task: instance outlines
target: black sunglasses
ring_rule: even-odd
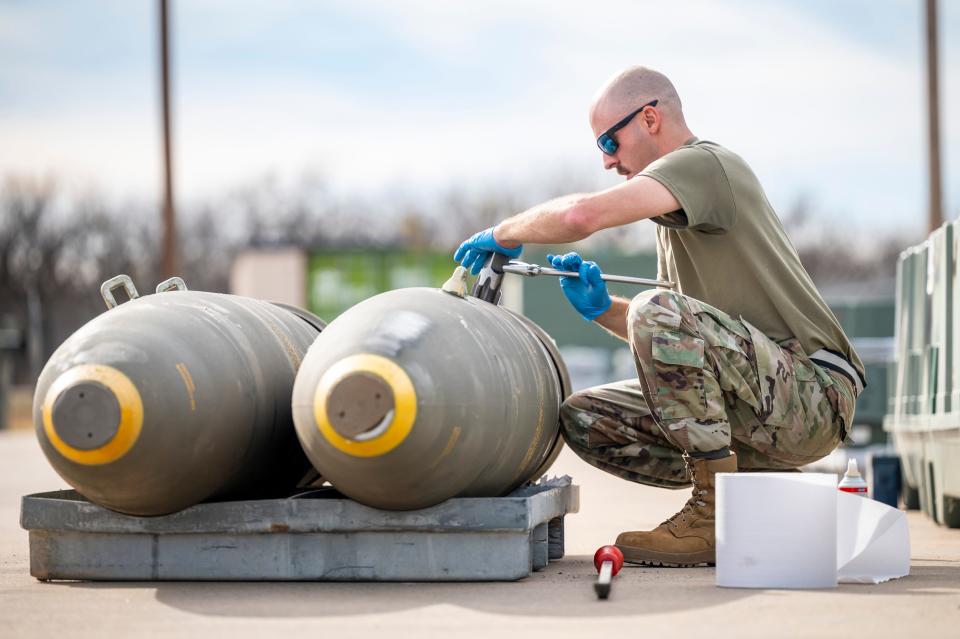
[[[608,129],[597,138],[597,144],[601,151],[608,155],[613,155],[618,150],[619,146],[618,142],[614,139],[613,135],[628,124],[636,115],[648,107],[655,107],[659,101],[656,98],[630,113]]]

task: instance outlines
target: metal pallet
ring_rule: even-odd
[[[365,507],[331,490],[314,491],[285,499],[206,503],[169,515],[157,517],[126,516],[97,506],[71,490],[31,494],[22,498],[21,526],[29,531],[30,574],[40,580],[227,580],[412,581],[504,581],[521,579],[564,555],[563,516],[579,511],[579,488],[566,476],[528,485],[502,498],[456,498],[427,509],[412,511],[385,511]]]

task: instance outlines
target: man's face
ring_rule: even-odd
[[[628,124],[616,132],[613,137],[618,144],[617,150],[612,154],[602,153],[604,169],[614,169],[626,179],[630,179],[659,157],[659,152],[652,136],[659,127],[652,127],[646,112],[655,107],[649,107],[632,118]],[[596,139],[623,118],[642,104],[631,105],[611,104],[605,100],[601,100],[592,108],[590,116],[590,124]]]

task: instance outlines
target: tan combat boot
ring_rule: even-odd
[[[728,457],[714,460],[685,458],[693,476],[693,495],[679,512],[652,531],[621,532],[616,541],[616,545],[623,553],[626,562],[659,566],[693,566],[701,564],[715,564],[715,474],[721,472],[737,472],[736,454],[731,453]]]

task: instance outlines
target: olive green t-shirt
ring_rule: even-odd
[[[695,138],[650,164],[641,174],[653,178],[665,186],[682,206],[681,210],[653,218],[657,225],[658,278],[674,281],[679,292],[705,302],[735,317],[741,317],[776,341],[796,337],[808,355],[822,348],[842,353],[863,377],[864,367],[834,315],[823,300],[805,269],[754,173],[742,158],[718,144]]]

